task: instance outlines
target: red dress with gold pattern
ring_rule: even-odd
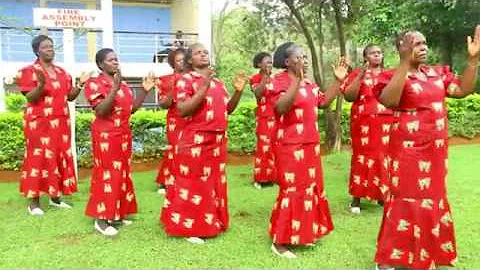
[[[166,179],[171,178],[172,165],[174,157],[174,149],[176,145],[178,138],[178,133],[182,128],[183,120],[178,114],[175,101],[172,103],[168,110],[166,118],[167,118],[166,125],[167,148],[163,156],[161,165],[160,165],[158,174],[156,179],[156,183],[165,185]],[[158,96],[159,100],[166,99],[169,91],[175,89],[175,85],[177,81],[182,75],[178,73],[175,73],[161,77],[158,79],[162,82],[156,84],[159,89]],[[171,93],[174,95],[176,93]]]
[[[358,94],[356,100],[352,103],[350,118],[350,127],[352,151],[351,164],[351,169],[349,181],[349,192],[353,197],[360,198],[366,198],[370,200],[383,200],[383,195],[381,191],[381,186],[384,182],[386,175],[386,171],[383,166],[383,162],[389,141],[389,136],[392,120],[392,111],[386,108],[376,100],[377,94],[373,92],[378,76],[371,69],[367,69],[361,82]],[[342,93],[349,86],[362,71],[361,69],[356,69],[345,79],[341,86]]]
[[[324,190],[322,169],[320,155],[320,138],[318,130],[317,117],[318,108],[324,101],[324,95],[314,83],[305,80],[301,83],[299,91],[290,110],[281,116],[276,114],[277,134],[275,141],[275,156],[279,188],[279,194],[274,205],[271,218],[269,231],[274,243],[299,245],[315,243],[319,238],[333,230],[333,225],[330,214],[327,198]],[[292,81],[286,70],[272,78],[273,90],[268,92],[267,98],[273,105],[286,92]]]
[[[28,198],[35,198],[42,194],[47,194],[53,198],[71,194],[77,191],[77,182],[71,148],[71,132],[67,97],[72,88],[72,77],[58,66],[54,66],[55,76],[50,76],[37,59],[34,64],[21,69],[17,75],[17,83],[21,92],[27,93],[35,89],[38,83],[36,72],[43,73],[45,80],[43,96],[36,103],[28,102],[24,116],[24,133],[26,141],[26,146],[20,185],[20,192]]]
[[[131,172],[132,138],[132,133],[129,124],[130,117],[132,112],[133,95],[131,90],[125,82],[121,82],[121,86],[116,95],[111,113],[106,116],[102,116],[96,115],[91,125],[92,143],[92,148],[94,163],[91,180],[90,194],[86,210],[86,215],[98,219],[119,220],[137,212],[137,207]],[[113,80],[107,75],[103,73],[96,78],[91,78],[86,82],[85,95],[93,109],[103,100],[104,100],[113,87]]]
[[[257,142],[255,154],[254,171],[254,181],[258,183],[265,183],[276,182],[276,173],[273,146],[273,142],[272,140],[275,134],[275,117],[273,108],[271,104],[266,102],[266,95],[265,91],[270,91],[273,89],[265,89],[262,97],[257,101],[256,116],[256,128]],[[250,85],[254,91],[262,79],[263,74],[257,73],[250,78]],[[266,85],[271,86],[271,83]]]
[[[227,106],[229,99],[224,83],[217,79],[213,79],[207,92],[205,99],[198,110],[188,117],[184,118],[185,122],[183,129],[179,133],[173,164],[172,176],[166,182],[167,187],[164,205],[161,215],[161,220],[167,234],[176,236],[193,237],[213,237],[226,230],[229,222],[227,198],[227,183],[225,171],[227,144],[226,132],[227,126]],[[177,81],[175,102],[182,102],[191,98],[203,82],[205,78],[198,73],[194,71],[185,74]]]
[[[453,89],[457,88],[459,84],[458,80],[447,67],[434,67],[424,66],[419,69],[426,77],[418,77],[414,74],[408,74],[399,105],[394,108],[394,118],[390,138],[390,144],[384,164],[388,170],[389,190],[389,196],[385,205],[383,219],[378,238],[375,261],[381,264],[411,268],[423,269],[454,264],[457,256],[453,222],[446,192],[446,185],[448,153],[447,138],[448,140],[447,114],[445,99]],[[375,87],[382,90],[393,75],[393,71],[386,71],[379,78],[379,84]]]

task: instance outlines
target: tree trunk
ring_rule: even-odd
[[[330,125],[332,125],[331,130],[329,129],[332,134],[328,138],[327,144],[328,148],[335,152],[341,151],[342,139],[341,121],[342,113],[343,98],[340,94],[336,99],[336,105],[334,119],[328,119],[335,122]],[[346,56],[346,48],[344,32],[342,15],[341,14],[341,5],[343,4],[341,0],[332,0],[332,2],[335,14],[335,18],[337,29],[338,38],[340,47],[341,56]]]
[[[311,53],[313,73],[314,79],[318,85],[322,85],[323,82],[321,78],[320,73],[317,53],[312,35],[299,11],[296,7],[293,0],[281,0],[286,4],[290,11],[297,21],[300,27],[300,29],[306,38],[307,44]]]
[[[323,47],[324,41],[324,37],[322,29],[323,29],[323,7],[324,1],[318,4],[318,19],[319,17],[318,24],[317,37],[319,44],[319,56],[320,74],[321,82],[319,85],[322,90],[325,90],[325,69]],[[324,120],[326,131],[326,139],[325,137],[326,145],[326,151],[329,152],[332,150],[333,143],[328,142],[335,142],[335,116],[333,112],[330,107],[324,108]]]

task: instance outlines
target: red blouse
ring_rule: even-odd
[[[265,92],[273,90],[273,86],[270,82],[265,85],[266,90],[263,93],[262,97],[257,102],[257,106],[256,113],[257,117],[269,117],[274,116],[274,109],[271,103],[267,102],[267,97],[266,99],[267,93]],[[258,73],[250,77],[250,84],[253,91],[255,91],[256,88],[261,81],[263,76],[263,74]]]
[[[36,88],[38,83],[36,72],[43,73],[45,78],[44,91],[43,97],[38,101],[34,103],[28,102],[27,105],[25,117],[28,121],[40,117],[50,117],[65,116],[69,115],[67,100],[68,95],[72,89],[72,78],[67,72],[54,64],[55,76],[51,77],[45,69],[41,65],[39,59],[33,64],[25,67],[20,70],[17,75],[17,83],[20,90],[24,93],[30,92]]]
[[[378,78],[381,73],[377,74],[373,73],[371,69],[367,69],[361,82],[357,97],[352,106],[351,113],[353,115],[365,115],[384,114],[391,115],[392,111],[381,104],[377,99],[380,90],[374,86],[378,83]],[[355,79],[362,71],[362,69],[358,68],[353,70],[342,83],[340,89],[344,93],[346,89]]]
[[[191,116],[185,118],[185,125],[188,129],[206,131],[225,131],[227,127],[227,106],[229,99],[227,90],[223,82],[216,78],[214,78],[211,82],[205,98],[199,109]],[[203,83],[205,79],[202,75],[194,71],[186,73],[177,81],[175,102],[182,102],[191,98]]]
[[[325,100],[325,96],[316,84],[306,79],[301,83],[299,91],[290,110],[282,115],[276,115],[278,128],[277,133],[277,141],[281,144],[314,143],[318,143],[320,139],[317,120],[318,114],[318,107],[324,104]],[[292,82],[292,80],[287,71],[276,74],[272,81],[273,90],[268,92],[268,101],[274,107],[279,98],[284,95]]]
[[[106,132],[123,130],[129,127],[129,121],[133,106],[133,98],[132,91],[126,83],[122,81],[119,89],[115,97],[111,113],[106,116],[100,116],[96,115],[95,119],[92,124],[92,130]],[[110,91],[112,91],[113,83],[112,79],[102,72],[97,78],[91,78],[86,82],[85,95],[92,108],[95,108],[100,102],[106,98]]]

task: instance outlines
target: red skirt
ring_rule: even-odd
[[[333,230],[333,224],[331,218],[327,199],[324,191],[323,180],[323,174],[320,157],[320,145],[314,143],[310,144],[289,144],[276,146],[275,150],[276,164],[280,188],[279,193],[273,208],[270,224],[269,232],[274,243],[298,245],[309,244],[315,243],[319,238]]]
[[[377,242],[377,250],[375,261],[381,264],[418,269],[435,268],[439,266],[453,266],[457,259],[456,244],[453,220],[447,198],[446,183],[448,164],[448,149],[447,145],[448,135],[446,128],[439,131],[429,112],[422,111],[415,113],[405,113],[393,124],[387,156],[385,163],[389,174],[388,196],[384,211],[385,211]],[[411,125],[412,121],[419,121],[418,126]],[[447,118],[443,117],[441,122],[446,124]]]
[[[388,146],[389,140],[389,135],[392,122],[392,115],[381,115],[371,114],[369,115],[358,115],[352,116],[351,123],[352,152],[350,177],[349,184],[349,193],[354,197],[361,198],[365,198],[369,200],[383,200],[384,196],[381,191],[381,186],[386,183],[387,172],[383,165],[384,160]]]
[[[168,235],[187,237],[213,237],[227,230],[229,221],[227,198],[227,186],[225,170],[227,142],[225,132],[190,131],[179,134],[178,149],[174,159],[172,181],[168,186],[161,215],[161,220]]]
[[[275,124],[275,117],[273,116],[271,117],[257,117],[257,124],[256,128],[257,142],[255,155],[254,170],[254,181],[258,183],[265,183],[276,182],[277,180],[272,139],[273,139],[276,131]]]
[[[164,185],[171,176],[172,167],[174,156],[174,150],[178,140],[178,132],[179,128],[177,122],[175,118],[167,116],[166,137],[167,135],[167,148],[163,155],[162,161],[159,167],[159,170],[157,175],[156,182],[159,185]]]
[[[130,168],[131,163],[132,145],[132,137],[130,129],[120,132],[100,132],[92,131],[92,147],[94,162],[94,166],[92,170],[92,174],[89,200],[87,205],[85,215],[98,219],[119,220],[137,212],[137,206],[136,201]]]
[[[435,268],[439,266],[454,266],[457,257],[454,227],[449,205],[446,197],[438,200],[434,200],[429,198],[421,199],[394,198],[386,204],[382,223],[378,238],[377,250],[375,261],[381,264],[406,267],[416,269],[424,269]]]
[[[26,146],[21,178],[20,185],[20,193],[28,198],[35,198],[42,194],[47,194],[54,199],[62,195],[69,195],[77,191],[77,184],[71,148],[71,133],[69,116],[60,116],[49,118],[25,119],[24,124],[24,133],[26,141]]]

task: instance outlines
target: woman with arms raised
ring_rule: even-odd
[[[447,196],[446,183],[448,160],[448,139],[447,116],[445,97],[462,98],[473,92],[477,77],[480,54],[480,25],[477,25],[473,40],[470,36],[467,41],[468,53],[467,66],[464,70],[462,78],[455,76],[447,66],[426,66],[428,47],[424,35],[417,31],[408,31],[398,35],[396,43],[400,56],[400,64],[395,70],[384,72],[379,78],[379,83],[376,87],[380,88],[379,101],[394,111],[394,118],[390,136],[390,144],[385,161],[387,166],[390,185],[389,196],[386,201],[383,219],[378,238],[375,260],[381,269],[396,267],[423,269],[454,265],[457,257],[454,227]]]

